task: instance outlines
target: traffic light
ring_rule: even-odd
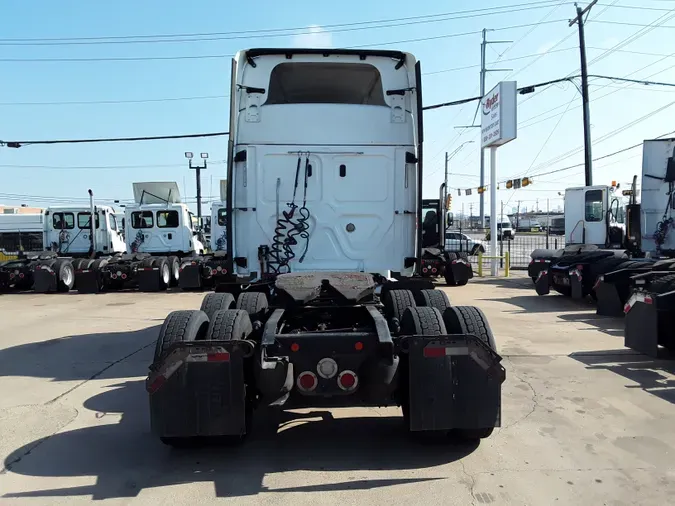
[[[512,189],[513,187],[513,180],[508,180],[506,183],[506,189]]]
[[[448,194],[446,198],[446,204],[445,202],[446,210],[448,210],[448,211],[452,209],[452,195],[450,194]]]
[[[479,194],[481,194],[485,192],[485,187],[479,187],[477,190]]]
[[[522,187],[525,187],[531,184],[532,184],[532,180],[529,178],[526,177],[522,179]]]

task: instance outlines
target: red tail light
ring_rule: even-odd
[[[297,379],[297,385],[300,390],[307,392],[312,391],[317,388],[318,382],[317,377],[313,372],[309,371],[305,371],[300,374]]]
[[[123,273],[121,276],[121,277],[123,280],[127,278],[127,275]]]
[[[425,273],[429,272],[428,271],[428,270],[425,266],[423,269],[424,274]]]
[[[338,379],[338,385],[342,390],[349,391],[353,390],[357,387],[358,383],[358,377],[353,371],[345,370],[339,374]]]
[[[113,274],[115,273],[111,274],[111,278],[113,279],[117,279],[117,274]]]
[[[437,268],[435,267],[434,266],[431,270],[431,272],[435,274],[436,272],[437,274]]]

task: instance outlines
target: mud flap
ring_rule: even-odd
[[[445,266],[446,274],[449,270],[456,285],[461,285],[466,284],[469,279],[473,278],[473,272],[472,267],[469,262],[462,259],[458,259],[450,262],[450,264]]]
[[[550,264],[549,260],[540,259],[532,260],[528,266],[528,276],[533,279],[538,279],[540,272],[548,270]]]
[[[659,331],[657,306],[654,303],[653,295],[645,292],[636,292],[631,295],[624,309],[625,315],[624,345],[629,348],[652,357],[657,357],[658,353],[658,335]]]
[[[500,365],[501,357],[478,338],[471,335],[451,335],[447,336],[415,336],[408,338],[409,372],[410,431],[425,431],[498,427],[501,422],[501,386],[505,379],[505,369]]]
[[[181,267],[179,278],[179,285],[180,289],[185,290],[198,289],[202,288],[201,265],[187,264]]]
[[[538,295],[546,295],[550,293],[550,275],[548,269],[544,269],[539,271],[537,278],[535,282],[535,290]]]
[[[571,297],[574,299],[583,299],[585,296],[583,284],[583,276],[582,272],[575,268],[569,270],[569,276],[571,292]]]
[[[160,364],[153,364],[153,370],[146,380],[146,389],[149,394],[151,426],[152,432],[160,437],[228,436],[244,435],[247,429],[246,389],[244,379],[244,359],[251,351],[251,345],[244,341],[211,341],[206,344],[198,342],[178,343]]]
[[[139,268],[137,274],[138,290],[144,292],[156,292],[160,291],[160,272],[158,267],[147,267],[145,268]]]
[[[624,310],[626,314],[625,320],[624,345],[629,348],[654,358],[659,358],[659,344],[671,350],[675,347],[675,313],[673,309],[675,302],[675,291],[659,294],[640,291],[635,291],[626,303]]]
[[[44,266],[40,268],[36,268],[34,274],[34,287],[33,285],[34,292],[41,293],[58,292],[58,284],[57,273],[49,267]]]
[[[601,277],[595,287],[595,291],[597,298],[597,307],[596,314],[601,316],[624,317],[624,305],[619,294],[617,284],[606,281]]]
[[[100,293],[102,285],[100,272],[92,269],[85,269],[75,271],[75,286],[79,294]]]

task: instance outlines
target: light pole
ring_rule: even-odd
[[[470,144],[475,142],[473,140],[469,140],[464,142],[459,146],[449,155],[446,151],[445,158],[445,176],[444,180],[445,184],[444,195],[444,201],[442,204],[443,207],[447,201],[449,176],[449,162],[465,145]]]
[[[198,222],[200,226],[202,222],[201,217],[202,217],[201,210],[201,175],[200,173],[202,169],[207,169],[207,165],[208,153],[201,153],[200,157],[204,160],[203,165],[192,165],[193,153],[191,152],[185,152],[185,156],[189,161],[189,169],[196,170],[196,181],[197,203],[197,212]]]

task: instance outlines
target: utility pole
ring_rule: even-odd
[[[207,170],[207,165],[208,153],[201,153],[200,155],[203,160],[203,165],[192,165],[193,152],[185,152],[185,156],[189,161],[189,169],[196,171],[196,181],[197,203],[197,212],[198,222],[200,226],[202,226],[201,199],[201,170]]]
[[[444,191],[443,200],[441,204],[441,208],[445,211],[448,193],[448,171],[449,159],[448,152],[445,152],[445,162]]]
[[[482,31],[481,54],[480,88],[480,96],[485,97],[485,84],[487,72],[497,72],[510,71],[513,69],[486,69],[486,48],[488,44],[495,44],[512,43],[512,41],[486,41],[486,34],[488,30],[484,28]],[[485,188],[485,162],[484,149],[482,146],[482,136],[481,138],[480,161],[480,186]],[[479,195],[480,224],[483,229],[485,225],[484,206],[484,192]],[[478,108],[480,108],[480,102],[479,100]],[[496,184],[493,180],[492,184]]]
[[[520,207],[521,202],[519,199],[518,204],[516,216],[516,232],[519,226],[519,223]]]
[[[585,153],[585,186],[592,186],[592,164],[591,143],[590,120],[590,110],[588,84],[587,65],[583,15],[587,13],[596,4],[598,0],[594,0],[583,10],[575,3],[577,16],[568,23],[571,28],[575,23],[578,25],[581,66],[581,87],[583,106],[584,137]]]

